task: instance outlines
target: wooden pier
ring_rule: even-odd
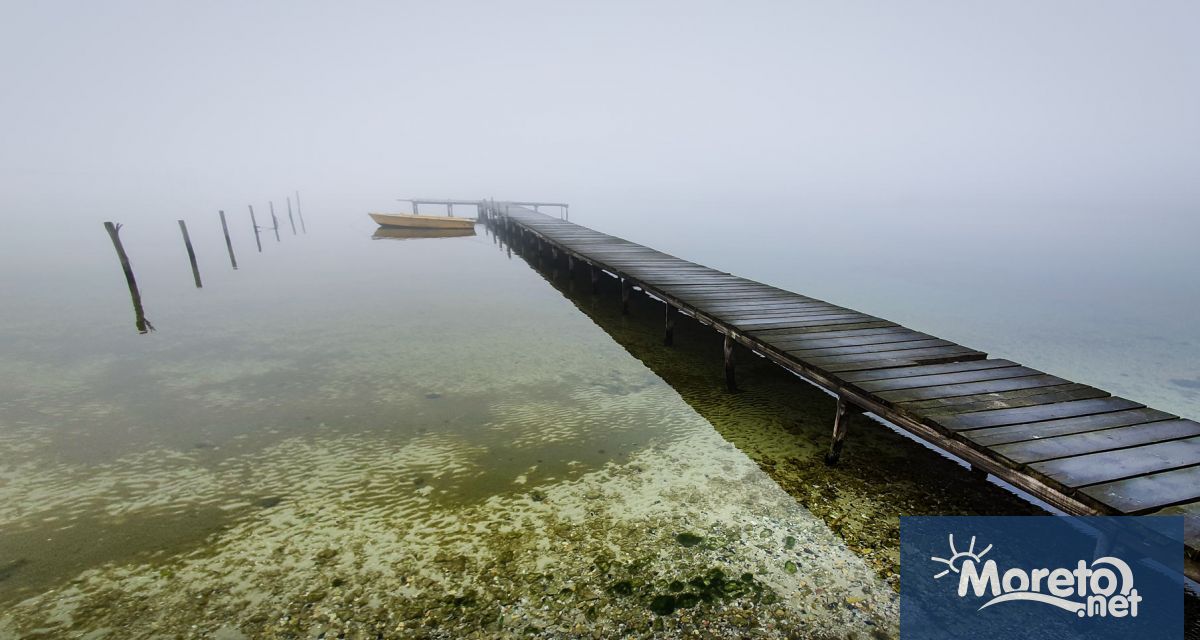
[[[569,269],[587,268],[594,288],[604,274],[618,279],[624,308],[635,289],[664,303],[664,343],[672,343],[675,313],[685,314],[725,335],[725,378],[730,390],[736,389],[735,343],[741,345],[834,395],[838,402],[826,463],[836,464],[845,440],[849,413],[868,412],[969,463],[976,472],[990,474],[1067,513],[1081,515],[1184,514],[1186,524],[1187,574],[1200,580],[1200,424],[1085,385],[1074,382],[860,312],[726,273],[511,203],[484,203],[484,217],[505,231],[566,262]]]

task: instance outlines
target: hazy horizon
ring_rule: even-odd
[[[1078,216],[1121,214],[1167,219],[1188,218],[1200,203],[1200,87],[1200,43],[1194,37],[1200,6],[1183,1],[1136,5],[1116,2],[836,4],[602,3],[295,3],[50,3],[12,2],[0,32],[7,86],[0,96],[7,134],[0,150],[0,197],[6,217],[46,207],[101,213],[129,207],[229,207],[301,190],[312,200],[365,208],[400,196],[530,198],[570,201],[577,211],[620,218],[622,204],[679,210],[699,203],[743,204],[748,219],[769,202],[781,209],[867,212],[918,211],[931,218],[1052,210]]]

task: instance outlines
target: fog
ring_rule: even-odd
[[[1168,220],[1190,215],[1200,201],[1200,38],[1200,6],[1193,2],[987,2],[825,3],[293,2],[8,2],[0,29],[4,142],[0,149],[0,211],[5,221],[61,213],[97,220],[143,208],[208,211],[300,191],[316,206],[357,214],[406,195],[564,200],[589,220],[629,221],[655,214],[728,211],[753,222],[804,214],[886,216],[899,209],[928,222],[1003,210],[1006,216],[1041,218],[1048,207],[1067,216],[1149,216]]]

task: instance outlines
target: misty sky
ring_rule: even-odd
[[[401,195],[561,199],[580,207],[591,202],[787,198],[870,207],[899,202],[945,208],[1002,205],[1140,206],[1193,211],[1200,202],[1200,3],[1192,2],[588,2],[69,2],[8,0],[0,21],[1,109],[4,133],[0,153],[0,216],[49,203],[113,208],[136,199],[212,199],[217,193],[240,202],[297,188],[318,197],[384,200]]]

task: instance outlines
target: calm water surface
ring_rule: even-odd
[[[122,231],[153,332],[138,334],[133,307],[111,246],[99,223],[70,232],[42,223],[6,244],[0,333],[0,637],[89,636],[300,637],[328,632],[356,637],[566,636],[740,634],[887,637],[896,633],[896,516],[902,513],[1038,513],[1037,509],[907,439],[863,420],[854,431],[841,467],[819,465],[834,407],[825,395],[744,353],[739,395],[721,390],[720,341],[706,328],[683,321],[673,350],[661,346],[660,307],[638,298],[630,317],[621,316],[612,286],[600,293],[485,233],[458,238],[373,238],[375,226],[360,213],[308,213],[308,235],[264,233],[259,254],[244,215],[230,215],[240,270],[231,269],[215,215],[189,217],[205,287],[195,289],[174,220],[139,217]],[[918,259],[892,270],[854,264],[854,244],[803,251],[772,233],[727,233],[725,246],[706,238],[715,223],[650,222],[621,215],[586,222],[709,264],[852,306],[1190,415],[1196,404],[1196,328],[1180,319],[1195,303],[1196,283],[1179,276],[1154,325],[1140,312],[1116,313],[1153,297],[1157,280],[1063,338],[1082,301],[1047,277],[1028,284],[1040,306],[1041,334],[998,311],[1013,289],[1003,270],[979,277]],[[920,267],[942,276],[916,278]]]

